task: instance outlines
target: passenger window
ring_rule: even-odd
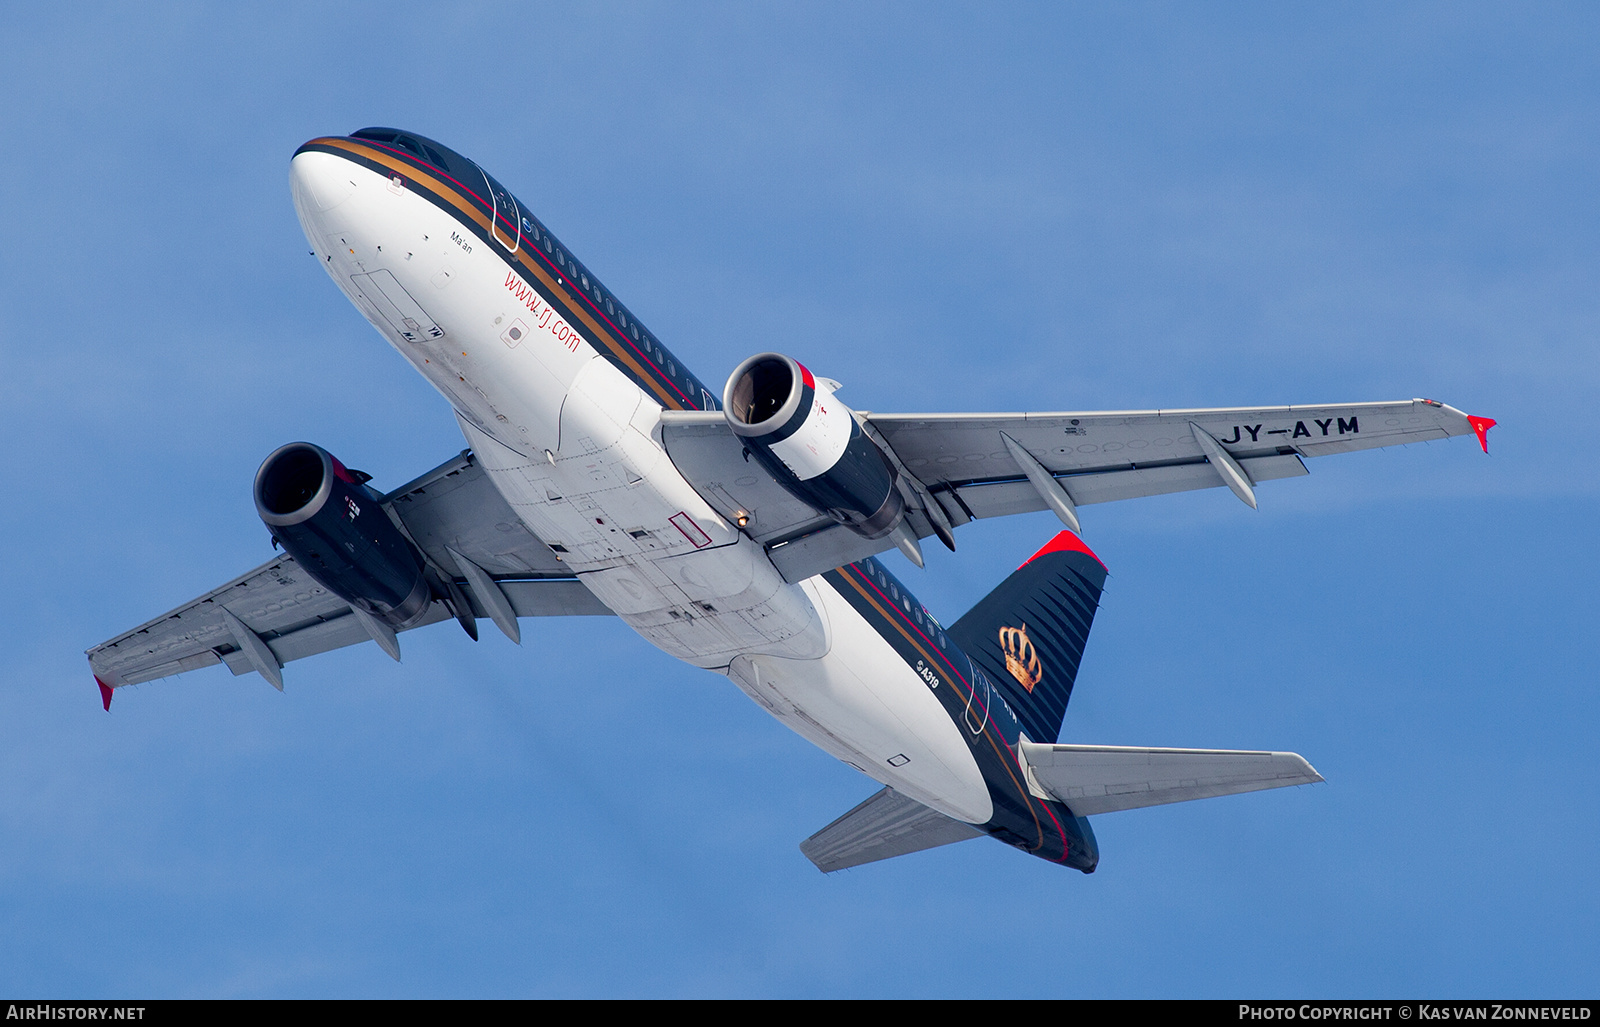
[[[639,332],[637,326],[633,325],[634,326],[630,326],[630,330],[633,337],[636,341],[640,338]]]
[[[612,302],[608,298],[606,301],[606,307],[609,314],[615,315],[615,308]]]

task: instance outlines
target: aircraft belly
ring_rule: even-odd
[[[798,734],[884,784],[955,819],[974,824],[988,823],[994,812],[988,787],[964,737],[925,683],[889,644],[821,578],[808,580],[807,589],[823,606],[832,642],[825,657],[798,661],[766,655],[745,655],[731,662],[728,675],[743,691]]]
[[[330,155],[303,152],[293,166],[297,204],[308,238],[325,253],[325,268],[360,311],[451,403],[465,436],[492,481],[527,527],[554,549],[596,596],[651,642],[672,655],[700,666],[721,669],[743,652],[810,660],[828,652],[824,622],[807,592],[783,581],[760,546],[722,519],[682,477],[659,442],[660,406],[549,307],[496,251],[439,208],[389,178]]]
[[[580,375],[561,414],[564,446],[559,456],[528,459],[493,440],[464,418],[461,427],[490,477],[527,527],[548,544],[561,547],[563,559],[593,593],[647,640],[672,656],[703,667],[721,668],[741,652],[763,652],[803,658],[826,652],[820,616],[802,590],[784,582],[759,545],[723,521],[678,474],[661,448],[647,433],[660,409],[598,357]]]

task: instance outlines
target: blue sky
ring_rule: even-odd
[[[371,5],[17,7],[0,14],[8,157],[0,166],[0,421],[8,486],[0,530],[8,588],[0,645],[0,991],[68,996],[1593,996],[1600,981],[1600,759],[1595,754],[1596,448],[1600,17],[1590,5],[539,5]],[[288,667],[285,692],[215,669],[125,691],[105,715],[81,651],[254,565],[270,553],[248,487],[264,454],[295,438],[320,443],[390,488],[464,447],[446,406],[357,315],[308,255],[287,195],[287,159],[301,141],[372,124],[409,126],[475,158],[517,193],[704,379],[718,383],[747,354],[775,348],[844,383],[843,400],[873,410],[1103,409],[1433,397],[1500,420],[1486,459],[1469,439],[1312,461],[1310,478],[1264,485],[1254,514],[1223,490],[1084,509],[1085,535],[1113,572],[1063,732],[1069,742],[1295,749],[1328,784],[1097,818],[1102,869],[1085,878],[983,839],[823,878],[795,845],[877,786],[784,730],[719,677],[680,666],[605,619],[526,622],[520,650],[491,630],[474,646],[450,623],[405,635],[402,666],[369,645]],[[1045,514],[970,526],[922,572],[896,567],[937,614],[953,620],[1057,529]]]

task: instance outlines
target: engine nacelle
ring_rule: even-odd
[[[399,630],[414,625],[427,611],[433,597],[420,555],[382,509],[382,497],[321,447],[302,442],[285,445],[268,456],[257,473],[253,490],[257,511],[274,536],[303,569],[333,594]]]
[[[724,416],[748,449],[787,490],[867,538],[878,539],[893,530],[904,514],[904,503],[896,484],[897,474],[893,464],[869,436],[864,433],[851,410],[834,396],[833,389],[791,358],[777,353],[762,353],[743,361],[728,379],[723,396]]]

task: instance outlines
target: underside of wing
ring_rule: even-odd
[[[1062,801],[1077,817],[1288,786],[1320,782],[1324,779],[1298,754],[1283,752],[1175,749],[1044,744],[1023,741],[1019,747],[1030,783],[1049,797]]]
[[[468,450],[388,494],[386,500],[415,544],[434,564],[454,571],[456,565],[448,550],[453,550],[494,576],[573,577],[566,566],[544,542],[528,531]]]
[[[1474,419],[1437,401],[1417,399],[1411,401],[1313,406],[1066,413],[870,415],[869,420],[908,469],[940,500],[954,501],[968,517],[992,517],[1043,509],[1048,505],[1005,436],[1059,482],[1075,506],[1230,485],[1228,463],[1243,473],[1244,485],[1307,474],[1302,458],[1470,435],[1477,429]]]
[[[1489,419],[1473,418],[1434,400],[1314,406],[1099,412],[960,414],[858,414],[860,424],[896,469],[909,533],[918,539],[941,536],[970,520],[1052,509],[1077,532],[1076,506],[1225,486],[1254,507],[1257,483],[1308,474],[1303,458],[1476,434],[1485,447]],[[895,547],[895,537],[865,538],[792,494],[767,472],[719,412],[669,412],[662,417],[662,439],[674,464],[708,503],[764,545],[785,579],[795,581]]]
[[[337,648],[374,640],[393,655],[399,651],[393,637],[313,578],[286,553],[180,607],[88,650],[90,664],[109,706],[110,690],[223,662],[236,675],[257,671],[281,689],[283,664]],[[515,618],[611,614],[541,541],[526,530],[470,455],[463,453],[386,496],[385,502],[430,566],[448,583],[449,597],[436,597],[410,629],[453,618],[450,602],[460,602],[471,619],[491,618],[515,632]]]
[[[774,564],[787,581],[795,582],[895,547],[893,538],[867,539],[790,493],[756,461],[751,459],[742,440],[730,430],[721,412],[665,412],[662,418],[662,438],[675,467],[716,511],[766,548]],[[925,538],[935,533],[922,502],[911,487],[903,489],[916,501],[907,503],[907,522],[916,537]]]
[[[800,847],[804,855],[825,873],[982,836],[983,831],[953,819],[886,787],[802,842]]]

